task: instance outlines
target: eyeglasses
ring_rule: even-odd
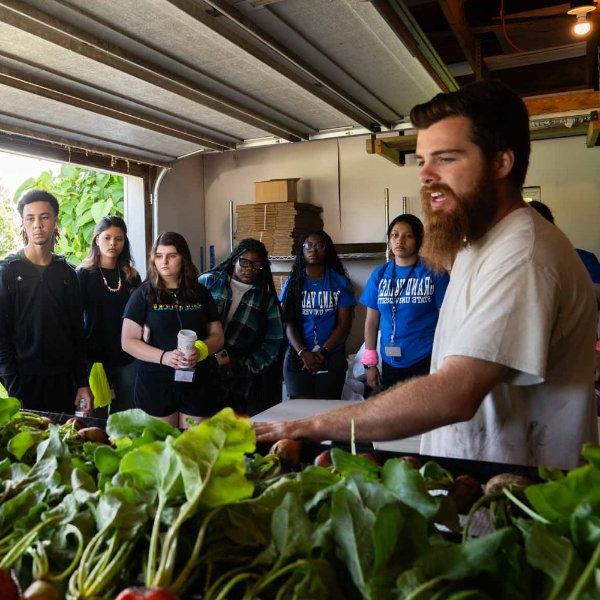
[[[254,261],[254,262],[244,258],[239,258],[238,263],[241,268],[247,269],[251,269],[259,272],[264,269],[264,264],[259,261]]]
[[[325,242],[318,242],[314,243],[309,241],[307,241],[303,243],[303,248],[306,250],[310,250],[314,248],[318,250],[325,250],[326,246]]]

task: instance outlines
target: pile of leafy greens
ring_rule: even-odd
[[[250,422],[227,409],[182,433],[136,409],[112,415],[106,425],[111,444],[84,441],[73,423],[57,425],[20,407],[17,400],[0,398],[0,569],[13,571],[24,589],[35,581],[48,583],[69,600],[112,598],[130,585],[163,590],[178,598],[263,600],[306,599],[483,599],[487,598],[592,600],[600,597],[600,446],[587,446],[582,450],[587,464],[566,474],[549,468],[539,471],[546,481],[525,488],[510,487],[497,497],[477,504],[494,525],[488,534],[461,539],[461,524],[451,496],[434,491],[451,487],[453,476],[432,461],[418,470],[400,459],[390,459],[381,466],[336,448],[331,450],[332,467],[307,466],[303,471],[281,474],[275,457],[255,455],[255,436]]]

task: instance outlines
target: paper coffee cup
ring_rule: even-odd
[[[194,350],[194,345],[197,339],[196,333],[192,330],[183,329],[178,332],[177,339],[177,346],[180,351],[187,355]]]

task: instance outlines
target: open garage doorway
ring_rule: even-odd
[[[0,151],[0,259],[22,247],[20,218],[17,211],[17,203],[21,195],[31,189],[42,189],[50,192],[57,197],[60,206],[59,219],[60,236],[54,252],[65,256],[70,263],[77,267],[89,251],[94,227],[104,216],[115,215],[123,217],[126,221],[134,259],[141,276],[145,278],[147,245],[146,234],[146,212],[144,208],[144,178],[97,168],[63,163]]]

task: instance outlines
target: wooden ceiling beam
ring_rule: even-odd
[[[586,111],[600,108],[600,91],[587,91],[573,92],[544,96],[535,96],[523,99],[526,105],[530,116],[549,114],[580,110]]]
[[[480,43],[478,39],[473,35],[465,19],[461,0],[438,0],[438,3],[446,18],[464,54],[467,61],[471,67],[477,80],[483,80],[488,78],[489,74],[482,58]]]
[[[366,153],[381,156],[385,158],[397,166],[404,165],[404,156],[407,152],[401,152],[397,149],[390,146],[386,143],[388,138],[378,138],[374,139],[366,139]]]

